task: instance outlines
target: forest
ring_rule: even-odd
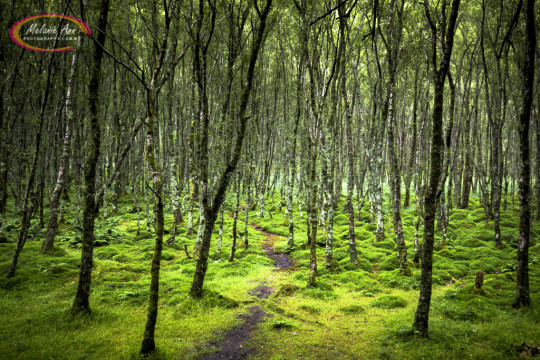
[[[540,70],[537,37],[540,9],[533,0],[59,0],[0,0],[0,323],[0,357],[6,359],[506,359],[540,357]]]

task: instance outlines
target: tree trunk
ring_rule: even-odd
[[[70,127],[73,120],[72,95],[73,93],[73,80],[75,73],[78,50],[82,43],[82,38],[79,34],[78,48],[73,54],[72,58],[70,75],[69,78],[65,102],[66,114],[66,121],[65,132],[60,165],[58,172],[57,180],[50,203],[48,224],[45,238],[40,252],[52,251],[53,247],[58,224],[58,210],[60,203],[60,198],[63,191],[67,191],[65,184],[65,180],[69,164],[70,140],[71,140]]]
[[[207,223],[204,230],[201,248],[200,257],[197,263],[193,280],[189,295],[194,298],[199,298],[202,296],[204,279],[208,263],[208,257],[210,246],[212,233],[218,210],[224,200],[227,187],[233,174],[236,169],[241,153],[242,146],[246,131],[248,116],[246,116],[246,111],[253,84],[255,67],[263,40],[267,17],[270,11],[272,0],[267,0],[265,8],[259,15],[260,22],[256,32],[249,59],[250,59],[247,74],[247,83],[243,90],[240,100],[238,116],[240,120],[239,127],[239,131],[236,140],[232,158],[225,170],[217,182],[215,194],[211,203],[207,192],[203,193],[203,207]],[[204,172],[205,161],[201,161]],[[208,155],[203,152],[203,157]],[[203,139],[203,151],[205,146]]]
[[[99,106],[103,51],[109,6],[109,0],[101,0],[100,13],[98,27],[98,33],[94,50],[94,56],[89,87],[90,132],[91,138],[89,152],[84,169],[85,186],[84,192],[83,228],[82,241],[81,262],[80,266],[78,286],[71,312],[76,313],[82,312],[89,313],[90,309],[89,301],[93,258],[94,226],[94,222],[97,215],[95,199],[96,192],[97,164],[100,152],[101,135]]]
[[[452,0],[452,7],[443,47],[443,57],[439,68],[437,68],[437,47],[438,39],[436,26],[432,19],[428,3],[424,3],[426,15],[432,31],[432,55],[433,76],[435,81],[433,113],[432,117],[433,127],[431,157],[430,181],[425,198],[424,234],[422,252],[422,262],[420,286],[420,295],[413,326],[414,330],[422,337],[427,337],[432,288],[432,267],[434,236],[434,225],[439,194],[437,192],[440,180],[442,167],[441,161],[442,157],[443,133],[442,121],[444,97],[444,84],[447,76],[453,45],[453,41],[460,0]]]
[[[235,251],[236,251],[237,235],[237,225],[239,209],[240,193],[238,187],[238,178],[236,178],[235,182],[236,192],[235,190],[236,196],[236,200],[234,210],[232,229],[232,243],[230,255],[228,261],[230,262],[234,261]]]
[[[517,285],[516,298],[513,304],[513,308],[527,307],[531,305],[530,293],[529,286],[528,255],[530,236],[531,217],[530,208],[530,159],[529,136],[529,127],[532,104],[534,83],[534,67],[536,43],[536,35],[534,15],[534,0],[527,0],[526,17],[526,30],[527,34],[526,43],[524,74],[524,79],[522,91],[523,103],[520,115],[519,129],[520,149],[520,158],[519,191],[520,207],[519,244],[517,254]]]
[[[11,278],[14,277],[19,257],[22,251],[26,241],[30,224],[35,208],[35,192],[34,185],[39,159],[43,125],[46,107],[47,107],[49,94],[51,85],[51,75],[53,63],[55,55],[51,53],[47,68],[47,75],[46,84],[42,101],[41,102],[40,112],[38,120],[35,144],[34,143],[35,148],[30,168],[30,172],[24,196],[22,200],[21,213],[21,226],[12,262],[8,271],[7,278]]]

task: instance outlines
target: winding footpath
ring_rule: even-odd
[[[263,305],[258,305],[247,308],[250,313],[239,315],[239,318],[244,320],[243,323],[225,332],[223,340],[217,341],[212,341],[207,344],[207,348],[218,349],[216,352],[198,357],[196,359],[203,360],[238,359],[245,359],[254,354],[255,349],[246,345],[257,325],[263,321],[265,317],[269,316],[263,309]],[[281,236],[263,231],[261,227],[256,225],[250,226],[259,232],[263,232],[266,238],[261,245],[265,253],[275,261],[276,268],[280,270],[289,269],[292,265],[292,261],[284,254],[275,253],[273,245],[275,240]],[[260,299],[266,299],[276,291],[264,281],[256,287],[250,290],[249,294]]]

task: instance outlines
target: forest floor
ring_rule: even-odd
[[[404,278],[398,274],[390,206],[385,204],[386,240],[376,243],[368,205],[364,204],[355,232],[359,256],[359,264],[350,264],[348,252],[348,223],[341,198],[335,220],[334,265],[329,271],[324,265],[324,247],[318,247],[318,279],[316,288],[306,288],[309,269],[309,249],[305,248],[306,218],[294,209],[296,250],[287,257],[284,253],[287,244],[288,224],[277,195],[266,200],[264,217],[260,219],[258,206],[250,212],[249,227],[239,220],[238,229],[240,239],[249,237],[249,249],[240,246],[234,262],[228,262],[232,224],[230,204],[225,208],[223,252],[209,262],[203,299],[195,301],[187,297],[195,269],[195,262],[184,254],[184,243],[192,250],[196,235],[186,235],[186,225],[182,223],[175,241],[164,248],[161,272],[160,303],[156,335],[157,350],[154,359],[221,359],[226,358],[281,359],[506,359],[536,356],[540,346],[540,222],[533,222],[530,255],[530,282],[533,307],[516,311],[509,305],[514,300],[517,235],[519,216],[518,201],[509,198],[507,210],[500,212],[504,249],[495,248],[492,222],[486,223],[478,199],[473,196],[468,209],[451,209],[447,247],[440,246],[441,233],[437,231],[433,278],[434,285],[430,318],[430,339],[421,339],[410,333],[418,296],[420,269],[412,262],[413,276]],[[146,318],[154,229],[147,230],[144,221],[137,236],[137,210],[126,195],[121,200],[118,212],[96,222],[96,244],[91,299],[92,315],[72,317],[68,312],[76,290],[80,251],[80,229],[75,216],[76,204],[68,204],[53,254],[38,255],[45,232],[34,221],[15,278],[0,277],[0,352],[5,359],[128,359],[137,357]],[[5,274],[10,264],[20,219],[11,203],[0,236],[0,273]],[[403,222],[409,257],[413,258],[415,212],[413,206],[403,210]],[[485,272],[483,292],[474,292],[474,280],[478,270]],[[166,213],[166,232],[171,230],[172,214]],[[215,251],[218,229],[216,225],[211,253]],[[317,238],[323,246],[325,235],[320,229]]]
[[[211,341],[207,346],[212,349],[218,350],[214,353],[200,357],[201,360],[236,359],[243,359],[253,355],[256,349],[246,346],[247,341],[252,339],[252,333],[258,324],[262,322],[268,315],[263,309],[261,305],[248,307],[249,313],[246,315],[242,314],[238,317],[243,320],[243,323],[227,331],[222,341]],[[280,235],[264,232],[265,238],[261,243],[262,248],[267,255],[275,261],[275,266],[281,270],[285,270],[291,267],[292,263],[288,256],[282,253],[276,253],[274,249],[274,242]],[[275,291],[274,287],[269,286],[265,280],[254,288],[248,291],[249,294],[260,299],[268,299]],[[255,225],[251,225],[255,230],[263,232],[262,227]]]

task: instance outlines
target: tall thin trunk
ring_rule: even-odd
[[[35,193],[34,184],[38,167],[42,135],[42,130],[44,121],[45,111],[48,104],[48,100],[51,84],[51,75],[53,63],[55,55],[51,54],[47,67],[47,78],[43,98],[41,104],[36,133],[35,148],[31,164],[29,177],[26,186],[24,197],[22,200],[21,213],[21,226],[12,262],[8,271],[7,278],[12,278],[15,274],[16,269],[19,257],[22,251],[26,241],[30,224],[30,222],[35,210],[35,200],[34,202]]]
[[[155,198],[154,206],[155,222],[155,238],[153,255],[150,273],[151,277],[150,282],[150,293],[148,306],[146,323],[140,350],[141,354],[146,355],[152,353],[155,349],[155,341],[154,336],[158,313],[160,270],[160,266],[162,254],[164,227],[164,194],[162,174],[156,154],[155,139],[155,120],[158,116],[158,82],[162,81],[159,76],[165,61],[165,56],[169,39],[169,33],[171,21],[171,11],[175,11],[176,3],[174,0],[169,3],[169,7],[165,12],[165,23],[164,32],[160,45],[158,42],[157,25],[154,26],[153,48],[156,53],[152,54],[154,58],[150,81],[146,88],[147,101],[146,104],[146,121],[147,129],[145,145],[146,155],[146,161],[153,187],[147,183],[147,187],[152,191]],[[157,24],[157,6],[155,3],[152,12],[152,20],[153,24]]]
[[[522,89],[523,103],[520,115],[519,129],[520,149],[520,158],[519,191],[520,207],[519,244],[517,254],[517,281],[516,298],[513,304],[514,308],[527,307],[531,305],[529,285],[528,253],[530,241],[530,228],[531,222],[530,203],[530,159],[529,136],[529,125],[532,105],[534,84],[534,67],[536,43],[536,35],[534,15],[534,0],[527,0],[526,17],[526,29],[527,35],[526,44],[523,88]]]
[[[422,266],[420,284],[420,294],[413,327],[420,336],[427,337],[428,333],[428,326],[432,289],[432,268],[434,237],[434,226],[438,196],[438,189],[441,175],[443,143],[443,132],[442,121],[444,97],[444,85],[450,64],[456,23],[460,0],[453,0],[451,12],[445,36],[445,41],[443,47],[443,56],[439,67],[437,69],[437,48],[438,38],[436,26],[432,19],[428,2],[424,2],[426,16],[432,31],[432,59],[433,75],[435,83],[432,121],[433,125],[431,156],[430,182],[425,197],[424,235],[422,253]]]
[[[272,0],[267,0],[265,8],[259,15],[260,22],[255,34],[255,38],[252,45],[247,73],[247,82],[243,90],[241,95],[238,115],[239,119],[239,131],[236,140],[231,160],[217,182],[216,189],[212,201],[210,201],[209,196],[205,191],[203,194],[203,206],[207,223],[203,234],[203,238],[200,255],[195,271],[193,282],[189,293],[192,298],[199,298],[202,296],[204,279],[208,264],[208,258],[210,247],[211,237],[218,211],[224,200],[226,191],[233,173],[235,172],[240,156],[247,125],[248,117],[246,114],[247,107],[253,86],[255,67],[262,44],[264,32],[268,15],[270,11]],[[202,170],[205,171],[205,161],[202,161]],[[203,139],[203,148],[206,146]],[[208,156],[204,152],[202,156]]]
[[[85,181],[84,196],[83,226],[81,260],[77,292],[71,309],[72,313],[86,312],[90,313],[90,307],[89,303],[93,257],[94,227],[94,222],[97,215],[95,199],[96,191],[97,165],[100,152],[101,135],[99,105],[100,97],[103,50],[109,5],[109,0],[102,0],[100,7],[100,15],[98,25],[98,32],[96,40],[94,44],[94,56],[89,87],[90,132],[90,142],[88,155],[84,169],[84,177]]]
[[[66,174],[69,164],[70,139],[71,141],[70,127],[73,120],[72,95],[73,93],[73,80],[75,73],[78,50],[75,50],[72,56],[71,69],[69,77],[65,102],[66,116],[66,121],[64,139],[60,164],[56,183],[50,203],[49,212],[49,216],[47,230],[41,250],[42,253],[53,249],[54,241],[58,225],[58,211],[60,203],[61,192],[66,191],[65,183]],[[81,35],[79,35],[78,48],[80,48],[82,41]]]
[[[403,207],[408,209],[410,201],[410,186],[413,176],[413,172],[416,155],[417,131],[417,120],[418,98],[418,79],[419,67],[417,67],[415,71],[414,98],[413,108],[412,125],[412,134],[410,154],[408,165],[406,170],[405,179],[405,195]]]
[[[232,243],[231,250],[228,261],[230,262],[234,261],[235,251],[236,253],[237,233],[237,226],[239,209],[240,197],[240,193],[238,187],[238,181],[239,183],[238,176],[235,181],[235,188],[236,200],[234,208],[233,220],[232,229]]]

